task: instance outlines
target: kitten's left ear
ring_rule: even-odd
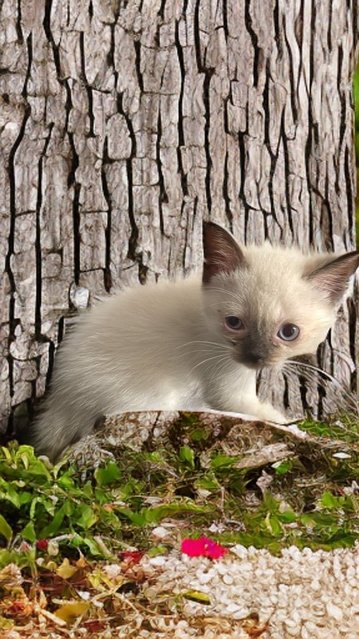
[[[203,247],[204,253],[203,276],[202,280],[204,284],[208,284],[214,275],[223,274],[229,274],[241,267],[247,266],[244,256],[239,246],[231,235],[222,227],[212,222],[203,222]]]
[[[317,266],[313,271],[306,274],[306,278],[315,286],[324,292],[333,304],[338,303],[343,295],[347,286],[349,278],[354,274],[359,265],[359,252],[355,251],[326,262],[321,268]]]

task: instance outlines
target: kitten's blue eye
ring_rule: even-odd
[[[225,318],[225,323],[227,327],[228,328],[232,330],[241,330],[245,328],[243,321],[238,317],[236,316],[228,316],[226,317]]]
[[[286,323],[281,326],[277,334],[277,336],[281,339],[285,341],[294,341],[299,335],[300,331],[299,327],[291,323]]]

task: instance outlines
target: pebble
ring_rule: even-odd
[[[151,587],[165,593],[169,583],[175,580],[176,592],[195,590],[209,594],[211,605],[206,607],[197,602],[189,601],[184,606],[189,619],[198,615],[202,618],[216,616],[239,621],[254,612],[258,614],[260,624],[268,624],[268,629],[263,635],[263,639],[289,639],[295,637],[305,639],[359,639],[359,543],[352,549],[339,549],[328,552],[292,547],[283,550],[280,556],[273,556],[267,550],[236,546],[222,559],[210,562],[207,558],[189,558],[174,551],[166,557],[149,558],[145,556],[141,562],[145,571],[155,564],[162,569]],[[179,627],[179,634],[173,635],[179,639],[191,639],[195,637],[210,639],[212,630],[209,626],[201,635],[190,625]],[[214,632],[213,637],[217,639],[222,635],[226,639],[242,637],[238,628],[231,634]]]

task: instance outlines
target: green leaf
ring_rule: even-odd
[[[291,459],[287,459],[282,461],[273,463],[271,467],[275,469],[275,471],[278,475],[282,475],[287,473],[292,470],[293,464],[292,460]]]
[[[283,531],[280,523],[278,519],[278,518],[273,516],[268,513],[265,519],[265,525],[267,529],[272,535],[276,537],[281,535]]]
[[[13,531],[11,527],[3,516],[0,513],[0,533],[6,540],[9,543],[13,535]]]
[[[20,496],[18,492],[11,483],[4,480],[0,477],[0,500],[7,501],[11,503],[17,508],[19,508],[21,503]]]
[[[297,514],[294,511],[290,510],[285,510],[284,512],[278,513],[277,517],[280,522],[285,523],[291,523],[295,522],[298,518]]]
[[[202,442],[207,440],[208,438],[208,432],[205,428],[197,427],[190,432],[190,437],[193,442]]]
[[[211,467],[214,469],[218,469],[224,467],[229,467],[233,465],[237,460],[237,458],[222,454],[217,454],[212,458],[211,463]]]
[[[220,485],[218,481],[214,476],[210,475],[204,475],[197,480],[195,481],[194,486],[198,489],[207,490],[211,492],[219,491]]]
[[[188,446],[184,446],[180,448],[179,453],[179,457],[180,461],[187,465],[192,469],[196,468],[195,467],[195,455],[193,449],[192,449]]]
[[[34,567],[35,563],[35,552],[33,548],[31,548],[25,552],[20,552],[16,550],[0,549],[0,569],[11,564],[15,564],[20,567]]]
[[[121,479],[122,474],[119,468],[115,462],[110,461],[104,468],[100,468],[96,469],[95,474],[95,478],[98,486],[105,486],[117,482]]]
[[[58,532],[66,516],[71,519],[72,514],[75,507],[71,502],[67,501],[56,511],[54,516],[51,522],[40,531],[39,538],[49,538]]]
[[[95,524],[98,520],[98,516],[90,506],[86,505],[82,505],[76,509],[76,523],[82,528],[87,530]]]
[[[32,543],[36,541],[37,537],[34,526],[34,524],[31,520],[23,529],[21,532],[22,537],[28,541]]]
[[[168,549],[167,547],[160,544],[161,545],[154,546],[149,549],[146,554],[150,557],[162,556],[168,554]]]
[[[320,503],[323,508],[332,509],[339,508],[342,506],[343,500],[340,498],[334,496],[330,491],[325,491],[327,492],[324,492],[320,499]]]
[[[81,538],[81,544],[78,545],[85,545],[89,550],[92,556],[97,557],[104,557],[108,560],[108,556],[106,552],[105,554],[99,544],[92,538],[88,537],[83,537],[85,538]]]

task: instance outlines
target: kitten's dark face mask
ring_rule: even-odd
[[[273,366],[274,350],[269,347],[266,338],[259,338],[247,337],[243,341],[233,342],[233,351],[232,355],[233,359],[249,368],[258,369],[268,366]]]
[[[277,330],[270,326],[262,327],[260,331],[257,327],[247,328],[241,320],[235,323],[235,316],[228,316],[224,318],[224,336],[231,344],[233,348],[232,353],[232,357],[235,361],[255,370],[276,365],[291,356],[291,348],[300,335],[300,328],[295,324],[291,322],[285,322]]]
[[[296,324],[289,321],[281,323],[279,327],[272,326],[268,318],[266,322],[261,322],[261,327],[257,326],[254,321],[244,321],[237,316],[233,315],[226,315],[222,321],[224,334],[225,339],[229,341],[233,347],[232,357],[236,361],[243,364],[249,368],[258,369],[269,366],[272,366],[291,356],[291,351],[300,337],[301,333],[300,327]]]

